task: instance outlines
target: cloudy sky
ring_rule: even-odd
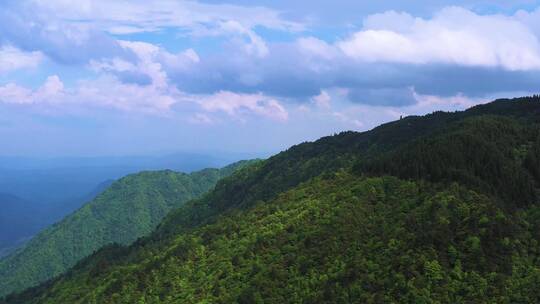
[[[178,151],[216,151],[266,153],[279,151],[293,144],[346,130],[367,130],[381,123],[397,119],[400,115],[423,114],[438,110],[457,110],[498,98],[532,94],[540,92],[540,1],[444,1],[270,0],[192,1],[170,0],[3,0],[0,5],[0,124],[1,154],[40,156],[160,154]]]

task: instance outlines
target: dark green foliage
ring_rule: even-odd
[[[146,248],[129,262],[114,263],[114,256],[105,253],[121,249],[105,249],[93,258],[96,263],[83,266],[57,281],[35,298],[28,295],[27,303],[264,303],[385,303],[398,302],[421,303],[537,302],[540,295],[530,288],[539,288],[540,268],[533,258],[538,252],[535,239],[527,228],[531,223],[508,216],[487,197],[454,184],[443,190],[428,184],[401,181],[395,178],[361,178],[345,173],[339,173],[331,177],[319,178],[280,195],[274,200],[244,211],[238,210],[214,222],[178,236],[166,244]]]
[[[540,181],[540,135],[532,144],[525,157],[524,164],[525,167],[532,175],[537,181]]]
[[[106,244],[115,243],[127,245],[139,238],[152,232],[165,215],[172,209],[180,206],[187,201],[198,197],[214,187],[218,180],[234,172],[237,168],[245,166],[246,161],[221,169],[207,169],[189,174],[179,173],[171,171],[145,172],[127,176],[112,184],[106,191],[60,222],[53,225],[37,235],[26,246],[0,261],[0,295],[23,289],[37,284],[60,274],[67,270],[80,260]]]
[[[154,233],[128,246],[108,246],[84,260],[66,274],[38,287],[7,298],[6,303],[405,303],[540,303],[540,206],[538,201],[540,150],[540,99],[536,97],[501,101],[454,113],[437,112],[423,117],[408,117],[363,133],[346,132],[311,143],[303,143],[267,160],[245,168],[219,182],[213,191],[169,213]]]
[[[493,195],[504,201],[509,209],[516,209],[538,201],[536,186],[540,180],[538,173],[538,137],[540,133],[538,125],[523,121],[497,116],[481,116],[472,118],[468,118],[453,125],[442,133],[419,139],[392,151],[360,162],[355,168],[361,172],[365,172],[376,175],[389,174],[403,178],[428,180],[434,182],[459,182],[479,191]]]

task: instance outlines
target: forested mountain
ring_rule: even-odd
[[[461,112],[449,113],[438,112],[421,117],[408,117],[362,133],[347,132],[298,145],[267,160],[253,164],[220,181],[213,191],[170,212],[153,233],[129,246],[117,245],[107,246],[79,263],[65,274],[42,285],[5,299],[7,303],[338,303],[540,303],[540,97],[500,100]]]
[[[0,260],[0,294],[5,294],[37,284],[62,273],[83,258],[105,245],[112,243],[129,244],[138,238],[151,232],[166,214],[172,209],[180,206],[187,201],[198,197],[212,188],[220,178],[231,174],[235,170],[250,162],[240,162],[221,169],[207,169],[188,174],[171,171],[144,172],[127,176],[117,181],[94,199],[61,221],[44,230],[31,240],[23,248]]]

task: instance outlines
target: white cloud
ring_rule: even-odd
[[[55,98],[61,98],[64,92],[64,84],[57,75],[53,75],[48,77],[43,85],[36,91],[36,95],[38,100],[52,100]]]
[[[133,52],[138,57],[134,62],[125,60],[121,58],[117,58],[97,60],[90,61],[90,67],[97,72],[111,73],[117,75],[131,75],[135,80],[131,82],[137,83],[136,78],[148,78],[148,84],[160,88],[165,88],[169,86],[168,76],[164,68],[173,69],[177,71],[187,69],[200,61],[198,54],[192,49],[188,49],[175,55],[162,48],[150,43],[137,41],[119,41],[119,44],[124,48]]]
[[[245,52],[250,55],[254,55],[261,58],[267,56],[269,52],[268,48],[265,41],[252,30],[244,26],[236,21],[228,21],[220,23],[220,27],[223,32],[227,33],[231,33],[237,35],[241,35],[247,37],[248,41],[242,43]]]
[[[19,104],[23,104],[32,103],[32,91],[13,83],[9,83],[3,86],[0,86],[0,101],[6,103]]]
[[[137,60],[129,61],[119,58],[92,60],[89,66],[98,73],[97,79],[89,79],[80,81],[71,88],[65,88],[63,83],[58,76],[54,75],[49,77],[41,87],[33,90],[13,84],[9,84],[0,88],[0,101],[6,103],[41,105],[74,106],[81,108],[101,107],[155,114],[166,114],[171,111],[173,105],[182,102],[198,105],[199,109],[207,113],[220,112],[241,120],[250,115],[266,117],[274,120],[283,121],[287,120],[288,114],[280,102],[273,98],[260,94],[240,94],[224,91],[209,95],[188,95],[178,90],[175,86],[170,84],[167,73],[163,67],[172,68],[176,71],[189,68],[199,63],[200,59],[197,53],[191,49],[175,54],[170,53],[159,46],[144,42],[119,40],[119,45],[135,54]],[[204,113],[198,113],[189,120],[192,122],[208,124],[213,122],[212,118]],[[149,81],[144,80],[145,76]]]
[[[303,29],[303,25],[285,20],[280,12],[264,7],[201,3],[194,0],[153,0],[149,1],[137,0],[120,0],[116,1],[94,0],[69,1],[65,0],[21,0],[6,6],[0,13],[0,36],[2,40],[28,51],[41,51],[50,58],[64,64],[84,64],[91,60],[119,57],[129,60],[132,54],[123,50],[113,35],[171,31],[171,35],[220,35],[231,36],[241,43],[247,53],[263,58],[268,52],[266,42],[255,32],[254,28],[266,28],[283,31],[298,31]]]
[[[320,108],[327,109],[331,108],[331,101],[332,99],[328,92],[324,90],[322,90],[320,94],[312,98],[312,102],[318,107]]]
[[[0,102],[15,104],[27,104],[50,103],[62,102],[64,97],[64,85],[56,74],[48,77],[42,86],[35,90],[31,90],[13,83],[10,83],[0,87]]]
[[[66,89],[63,83],[58,76],[54,75],[48,77],[44,84],[38,88],[33,90],[11,83],[4,86],[0,86],[0,102],[15,104],[40,105],[56,106],[65,108],[68,106],[76,106],[84,108],[100,107],[111,108],[126,111],[131,111],[158,114],[166,113],[172,105],[182,100],[185,96],[173,89],[164,89],[153,86],[141,86],[133,84],[126,84],[119,81],[111,75],[105,75],[93,80],[80,81],[76,87],[71,89]]]
[[[288,113],[278,100],[259,94],[239,94],[226,91],[222,91],[212,95],[203,97],[197,97],[197,99],[203,109],[210,112],[223,112],[231,116],[242,119],[247,114],[254,114],[270,118],[279,121],[286,121],[288,118]]]
[[[340,49],[349,57],[366,62],[387,62],[420,64],[435,63],[454,64],[468,66],[499,67],[509,70],[527,70],[540,69],[540,43],[537,36],[526,25],[515,18],[501,15],[479,15],[463,8],[455,7],[449,7],[440,11],[431,19],[416,18],[404,13],[389,12],[368,17],[365,22],[363,29],[337,44]]]
[[[537,36],[538,37],[540,37],[540,7],[535,10],[528,12],[530,11],[521,10],[517,12],[514,16],[515,19],[521,22],[531,29]]]
[[[239,49],[243,50],[247,55],[253,55],[259,58],[264,58],[269,54],[269,50],[266,41],[255,32],[255,31],[236,20],[218,21],[215,25],[210,25],[206,27],[196,27],[190,34],[196,37],[206,37],[211,36],[215,37],[220,36],[225,36],[232,38],[232,42],[239,46]]]
[[[307,55],[325,59],[328,60],[335,59],[339,54],[337,49],[333,46],[324,41],[314,37],[302,37],[296,42],[299,49],[302,53]]]
[[[156,61],[156,57],[160,55],[160,48],[152,44],[144,42],[120,41],[120,45],[125,48],[132,50],[138,57],[138,61],[134,72],[138,72],[147,75],[152,81],[152,85],[158,87],[163,88],[167,87],[168,83],[167,77],[166,73],[162,69],[162,67],[160,63]]]
[[[30,68],[34,68],[38,67],[43,60],[44,56],[41,52],[24,52],[14,47],[10,46],[4,46],[0,48],[0,74],[22,69]]]
[[[223,91],[210,95],[188,95],[165,83],[141,85],[122,82],[112,74],[104,74],[95,79],[80,81],[74,88],[66,88],[63,83],[57,75],[49,76],[42,86],[35,89],[30,89],[11,83],[0,87],[0,102],[14,104],[41,106],[47,106],[50,110],[61,111],[65,109],[107,108],[130,112],[136,112],[157,115],[167,115],[173,111],[173,106],[180,103],[186,103],[198,106],[198,110],[206,113],[197,113],[188,120],[193,123],[204,124],[211,124],[215,122],[207,113],[224,113],[233,118],[243,120],[251,115],[260,116],[279,121],[287,121],[288,113],[279,101],[271,97],[260,94],[239,94],[227,91]]]
[[[109,75],[105,75],[95,80],[90,80],[81,82],[71,95],[71,99],[87,102],[89,106],[101,106],[119,109],[119,110],[141,112],[155,114],[166,114],[174,104],[182,100],[184,96],[179,92],[173,88],[156,86],[152,85],[146,86],[142,86],[135,84],[126,84]]]
[[[248,29],[258,26],[281,30],[291,30],[296,31],[304,28],[301,24],[284,20],[279,12],[268,8],[257,6],[241,6],[225,4],[209,4],[196,1],[174,0],[152,0],[148,1],[138,0],[119,0],[115,1],[99,0],[81,0],[77,1],[63,0],[28,0],[28,6],[37,9],[41,12],[71,23],[90,24],[115,34],[122,34],[140,32],[151,32],[166,28],[181,28],[194,29],[201,26],[206,27],[233,20],[238,22]]]

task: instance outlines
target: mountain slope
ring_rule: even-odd
[[[36,298],[21,300],[25,303],[260,303],[388,303],[393,302],[430,303],[436,300],[442,303],[515,302],[534,302],[540,300],[540,295],[526,290],[534,291],[540,275],[540,269],[532,263],[532,256],[527,253],[532,240],[528,231],[517,225],[514,218],[505,216],[489,198],[456,185],[442,189],[436,186],[402,181],[395,178],[364,178],[344,173],[323,179],[319,178],[288,191],[272,201],[247,210],[239,210],[210,224],[178,236],[164,246],[148,247],[136,257],[137,262],[115,261],[126,249],[113,247],[82,263]]]
[[[207,169],[189,174],[179,173],[171,171],[145,172],[128,176],[115,182],[106,190],[93,200],[60,222],[53,225],[36,236],[25,247],[0,261],[0,295],[28,287],[60,274],[86,256],[103,246],[110,243],[128,244],[151,232],[169,210],[180,206],[185,202],[201,195],[213,187],[219,179],[230,174],[249,162],[241,162],[222,169]]]
[[[364,302],[460,303],[501,302],[533,303],[540,301],[540,239],[539,174],[540,98],[524,98],[511,101],[505,100],[455,113],[436,113],[422,117],[409,117],[363,133],[347,132],[311,143],[300,144],[267,160],[245,168],[219,182],[213,191],[172,211],[151,235],[128,246],[108,246],[84,260],[66,274],[39,287],[7,298],[6,303],[181,303],[189,302],[244,303],[323,302],[333,303]]]

